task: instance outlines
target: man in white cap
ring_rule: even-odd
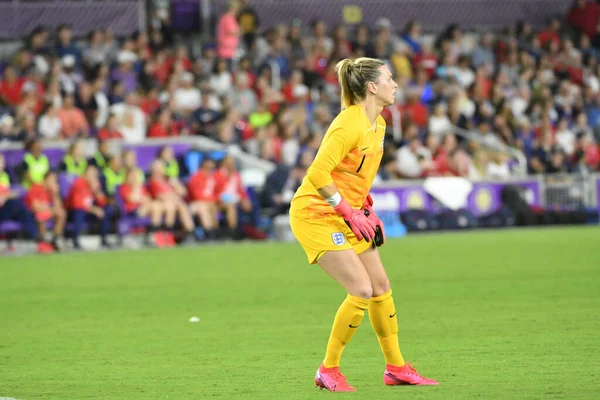
[[[60,75],[59,79],[61,86],[62,91],[68,94],[74,94],[77,86],[83,81],[83,77],[76,70],[76,57],[71,54],[67,54],[61,58],[61,62],[62,72]]]

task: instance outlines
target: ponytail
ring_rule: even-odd
[[[343,110],[353,105],[357,104],[366,97],[367,87],[368,82],[376,82],[380,75],[379,68],[385,64],[377,59],[363,57],[355,60],[345,59],[337,63],[335,70],[337,74],[341,89],[341,109]]]

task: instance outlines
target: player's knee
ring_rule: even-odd
[[[364,284],[366,285],[361,285],[351,289],[348,293],[353,296],[358,297],[365,299],[369,299],[374,296],[373,295],[373,289],[371,286]]]
[[[372,287],[373,297],[381,296],[391,290],[391,285],[389,280],[387,277],[377,282],[372,282]]]

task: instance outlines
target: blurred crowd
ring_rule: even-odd
[[[247,237],[264,240],[265,234],[253,229],[253,202],[245,188],[233,158],[221,152],[203,158],[196,171],[181,178],[180,165],[170,146],[164,146],[158,152],[147,173],[137,166],[136,151],[128,150],[117,156],[110,154],[107,141],[99,140],[96,153],[90,158],[85,157],[81,139],[73,142],[56,170],[51,169],[40,140],[33,139],[26,142],[26,152],[22,163],[16,169],[21,185],[11,185],[11,174],[7,174],[4,156],[0,155],[0,223],[7,220],[18,222],[29,236],[37,241],[39,252],[54,252],[64,247],[63,238],[67,236],[72,240],[72,249],[82,249],[80,238],[82,232],[93,230],[99,232],[101,247],[110,248],[116,243],[109,243],[108,234],[118,231],[117,222],[127,219],[146,233],[146,244],[160,247],[192,243],[199,240],[240,239]],[[243,225],[241,216],[245,216],[250,226]]]
[[[116,140],[130,144],[141,143],[146,139],[202,135],[278,164],[260,197],[260,205],[285,213],[286,205],[313,158],[332,119],[339,111],[339,89],[334,67],[341,58],[378,57],[389,64],[399,85],[397,104],[383,111],[389,130],[378,180],[421,178],[431,176],[461,176],[473,179],[509,179],[520,166],[530,174],[574,172],[584,174],[599,170],[600,110],[600,5],[586,0],[575,0],[568,15],[552,18],[541,31],[522,20],[502,32],[472,34],[453,24],[439,34],[426,33],[418,20],[399,28],[383,17],[374,26],[328,26],[322,21],[294,21],[261,31],[260,14],[248,0],[231,0],[227,11],[218,17],[213,41],[203,42],[198,55],[176,40],[166,12],[153,19],[147,31],[116,39],[108,28],[92,31],[85,37],[75,38],[68,24],[53,29],[35,27],[20,49],[2,63],[0,86],[0,143],[22,142],[28,152],[14,174],[27,185],[42,184],[53,194],[54,177],[35,154],[31,149],[56,140],[75,140],[61,168],[82,178],[93,193],[99,186],[90,176],[95,175],[104,182],[116,173],[121,181],[140,188],[128,208],[157,220],[171,220],[174,212],[187,230],[193,230],[188,215],[197,216],[209,233],[213,230],[215,210],[226,211],[227,203],[212,172],[203,178],[202,190],[186,187],[199,172],[223,170],[240,177],[232,159],[220,160],[205,159],[200,169],[182,174],[168,167],[170,160],[159,161],[148,171],[137,171],[126,154],[103,154],[104,165],[97,165],[94,159],[82,163],[67,161],[78,157],[78,138],[95,138],[101,143]],[[227,185],[236,199],[244,199],[243,189],[233,177]],[[509,147],[519,149],[527,158],[527,166],[519,165]],[[215,199],[213,207],[193,203],[207,196]],[[464,140],[461,131],[477,132],[479,140]],[[151,184],[159,176],[169,184]],[[234,217],[227,217],[228,225],[233,228]],[[103,219],[100,207],[94,215]],[[180,207],[184,199],[192,206]],[[102,185],[104,195],[113,195]],[[54,218],[66,217],[53,211]],[[401,139],[391,133],[400,130]],[[252,207],[244,202],[243,211]]]
[[[380,179],[413,178],[436,175],[458,175],[476,179],[509,177],[516,164],[499,143],[520,149],[527,156],[529,173],[547,173],[598,169],[599,156],[597,148],[600,80],[597,60],[600,41],[597,4],[584,0],[576,0],[568,16],[553,18],[543,30],[536,31],[524,20],[504,32],[472,35],[453,25],[438,35],[426,34],[418,20],[398,29],[383,17],[374,26],[330,27],[318,19],[309,23],[297,20],[261,32],[259,13],[248,0],[231,0],[228,11],[218,17],[213,41],[203,43],[201,53],[192,56],[187,47],[176,43],[167,14],[154,20],[147,32],[139,32],[129,37],[115,39],[109,30],[96,30],[76,40],[67,24],[52,31],[42,27],[34,29],[21,49],[3,64],[0,85],[0,141],[50,140],[92,137],[138,143],[149,137],[204,135],[227,144],[235,144],[257,156],[293,168],[305,151],[314,154],[329,123],[339,110],[339,92],[334,67],[344,57],[377,57],[389,63],[400,85],[396,107],[401,116],[402,141],[388,141]],[[452,133],[455,127],[480,132],[486,140],[465,142]],[[389,132],[393,129],[392,109],[385,112]]]

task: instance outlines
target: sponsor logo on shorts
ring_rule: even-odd
[[[332,233],[332,235],[333,243],[338,246],[344,245],[346,242],[346,238],[344,234],[340,232],[334,232],[336,233]]]

